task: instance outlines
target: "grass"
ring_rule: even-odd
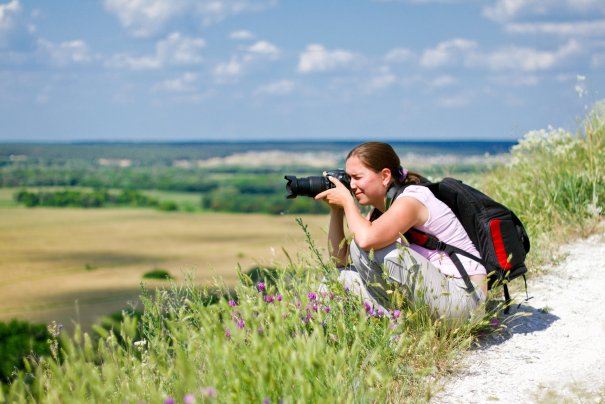
[[[400,312],[369,314],[360,301],[334,282],[335,268],[323,258],[324,250],[316,247],[314,240],[326,238],[308,230],[316,228],[301,221],[310,253],[290,257],[280,265],[272,265],[272,282],[265,284],[241,274],[234,287],[217,285],[225,297],[209,306],[208,291],[193,282],[173,283],[169,289],[145,290],[141,297],[144,308],[142,317],[125,315],[113,331],[95,326],[97,335],[84,333],[77,326],[72,334],[59,334],[62,348],[50,357],[31,359],[29,368],[0,390],[0,400],[12,402],[177,402],[206,401],[237,402],[373,402],[428,401],[434,392],[431,380],[452,368],[454,359],[478,337],[498,325],[489,316],[452,328],[430,317],[427,308],[403,306]],[[587,233],[602,217],[604,206],[605,109],[597,105],[576,135],[553,130],[530,133],[513,152],[511,164],[485,175],[482,189],[520,214],[533,239],[531,270],[550,260],[555,247],[570,235]],[[133,256],[143,251],[158,253],[191,251],[188,246],[208,245],[225,253],[227,240],[251,247],[262,241],[268,218],[264,216],[248,234],[243,222],[249,216],[241,216],[226,233],[224,220],[211,236],[192,230],[208,225],[203,216],[188,216],[158,215],[159,232],[145,225],[145,217],[130,218],[127,232],[113,240],[132,255],[121,256],[113,249],[113,264],[134,265]],[[81,274],[109,276],[111,268],[88,257],[76,267]],[[95,232],[111,230],[102,226],[122,226],[125,217],[112,210],[107,214],[120,216],[110,225],[105,217],[87,217],[81,221],[97,221]],[[23,229],[57,228],[47,216],[23,223]],[[74,228],[62,235],[86,242],[86,238]],[[317,291],[324,276],[330,292],[323,294]],[[100,266],[94,271],[82,271],[85,262]],[[13,234],[9,240],[13,242],[24,234]],[[59,255],[57,261],[73,258]],[[283,222],[293,225],[293,217]],[[99,261],[107,255],[98,252]],[[288,226],[289,236],[296,233]]]

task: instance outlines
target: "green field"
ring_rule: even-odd
[[[218,277],[228,284],[235,284],[238,264],[245,271],[257,265],[270,266],[283,264],[287,259],[283,249],[293,256],[304,249],[304,235],[292,216],[247,215],[216,213],[209,214],[166,213],[145,209],[96,209],[8,208],[7,189],[0,189],[0,265],[2,277],[0,284],[0,321],[16,318],[45,323],[55,320],[68,326],[75,320],[86,327],[102,316],[137,303],[143,274],[157,268],[165,269],[180,282],[190,274],[198,284],[211,285]],[[303,218],[319,241],[325,239],[322,228],[327,225],[327,217],[310,215]],[[166,282],[145,280],[145,284],[153,286],[168,284]]]

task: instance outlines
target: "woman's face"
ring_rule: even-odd
[[[390,180],[390,171],[386,169],[378,173],[365,166],[358,157],[354,155],[349,158],[346,162],[346,172],[350,177],[350,182],[351,190],[358,201],[362,205],[371,205],[379,208],[383,208],[384,200],[386,193],[387,186]]]

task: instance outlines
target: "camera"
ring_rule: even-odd
[[[287,175],[284,177],[287,181],[286,187],[288,199],[294,198],[300,195],[305,196],[314,197],[318,194],[324,191],[335,187],[327,177],[329,176],[337,178],[346,188],[350,190],[350,178],[343,169],[336,169],[334,170],[324,171],[322,176],[313,176],[297,178],[296,176]]]

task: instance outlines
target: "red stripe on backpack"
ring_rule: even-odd
[[[509,260],[504,244],[501,232],[500,224],[502,220],[495,219],[490,222],[490,228],[492,236],[492,239],[495,250],[496,255],[499,263],[504,270],[511,270],[512,266]]]

